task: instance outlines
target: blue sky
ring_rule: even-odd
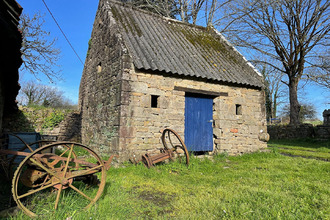
[[[98,4],[98,0],[44,0],[64,32],[84,63],[87,54],[88,42],[90,38]],[[61,50],[61,57],[58,64],[61,66],[63,81],[57,82],[55,86],[60,90],[64,91],[64,95],[77,104],[78,102],[79,85],[83,69],[83,66],[63,36],[41,0],[16,0],[23,8],[23,12],[31,16],[38,12],[45,15],[44,17],[45,21],[44,28],[51,33],[51,38],[57,38],[57,42],[56,46]],[[309,85],[304,87],[304,89],[300,94],[300,101],[303,103],[311,103],[315,105],[318,112],[317,117],[323,120],[322,113],[324,109],[330,109],[330,92],[314,85]],[[34,77],[28,73],[21,72],[21,80],[26,81],[30,79],[34,79]],[[46,77],[40,76],[41,82],[39,83],[46,84],[49,82]],[[246,54],[242,54],[248,57]]]
[[[44,0],[59,24],[84,63],[86,57],[88,46],[88,42],[91,36],[92,29],[98,4],[98,0]],[[44,19],[45,19],[44,28],[49,31],[52,38],[57,38],[56,47],[61,50],[61,56],[59,62],[63,81],[57,81],[55,86],[64,91],[64,95],[70,99],[75,103],[78,103],[79,86],[83,68],[83,66],[65,39],[41,0],[16,0],[23,8],[23,13],[27,14],[31,17],[38,12],[45,14]],[[29,73],[21,72],[20,75],[20,80],[25,81],[36,78]],[[41,74],[37,77],[41,79],[41,84],[47,84],[49,83],[48,79]]]

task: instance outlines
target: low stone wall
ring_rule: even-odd
[[[80,143],[81,141],[81,116],[80,114],[76,112],[71,112],[73,113],[68,114],[65,118],[59,125],[59,126],[49,131],[44,131],[44,134],[53,136],[57,136],[57,140],[60,141],[71,141]]]
[[[303,125],[292,126],[294,125],[277,126],[275,125],[267,126],[267,130],[270,136],[270,139],[290,139],[309,138],[323,139],[322,140],[330,139],[330,126],[328,126],[320,125],[315,127],[311,124],[301,124]]]

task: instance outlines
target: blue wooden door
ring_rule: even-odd
[[[203,96],[186,95],[185,102],[185,143],[189,151],[213,151],[213,130],[212,126],[213,112],[213,99],[209,97]]]

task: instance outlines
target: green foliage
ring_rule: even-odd
[[[57,112],[52,112],[49,116],[44,119],[44,124],[43,122],[42,128],[53,128],[59,124],[65,117],[65,114],[63,112],[59,112],[59,111]]]
[[[315,105],[311,104],[302,104],[300,107],[299,116],[299,120],[302,122],[309,119],[315,119],[316,117],[316,109]],[[282,115],[285,117],[289,117],[290,113],[290,105],[286,105],[282,110]]]
[[[10,116],[11,124],[5,122],[7,128],[14,132],[42,132],[48,128],[52,129],[58,125],[67,115],[73,112],[73,109],[60,109],[48,108],[43,106],[25,107],[21,106],[18,112]]]
[[[74,107],[71,100],[70,100],[63,95],[63,91],[58,90],[58,88],[56,87],[40,84],[36,82],[31,80],[32,81],[23,82],[21,85],[21,89],[19,93],[18,98],[20,105],[24,105],[30,107],[39,107],[37,106],[46,107],[59,108],[63,109],[72,108]]]
[[[127,163],[121,168],[111,168],[108,172],[107,181],[103,195],[96,204],[86,212],[79,209],[79,203],[74,202],[76,198],[72,198],[72,207],[60,207],[58,211],[42,217],[50,219],[65,219],[71,217],[75,219],[329,219],[330,207],[328,196],[330,191],[329,163],[320,160],[286,157],[274,152],[270,153],[256,153],[233,157],[224,154],[202,159],[192,156],[190,165],[188,167],[176,161],[169,163],[164,163],[148,169],[141,164],[136,166]],[[29,219],[20,212],[15,219]],[[35,205],[39,205],[37,201]]]
[[[317,120],[306,120],[302,123],[306,123],[311,124],[314,126],[323,125],[323,121]]]

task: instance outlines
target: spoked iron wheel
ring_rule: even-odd
[[[173,130],[168,128],[167,128],[163,131],[162,136],[162,141],[164,148],[168,150],[172,150],[175,154],[176,152],[176,156],[181,163],[184,164],[188,165],[189,163],[189,154],[187,149],[183,141],[179,135]]]
[[[17,151],[22,152],[33,152],[33,149],[36,149],[41,148],[41,147],[55,142],[56,141],[48,140],[42,140],[32,143],[27,144],[27,143],[22,140],[22,139],[15,135],[19,140],[21,140],[24,145],[24,146]],[[9,165],[10,179],[12,179],[14,174],[15,169],[18,167],[19,163],[22,159],[20,160],[17,155],[10,155],[9,161]],[[22,157],[21,155],[20,157]]]
[[[40,216],[51,213],[60,208],[71,207],[74,209],[81,208],[88,208],[98,200],[104,190],[106,179],[106,171],[104,163],[96,153],[87,147],[78,143],[66,142],[57,142],[45,146],[38,149],[33,152],[21,162],[14,175],[12,185],[12,191],[14,199],[18,205],[25,213],[31,217]]]

